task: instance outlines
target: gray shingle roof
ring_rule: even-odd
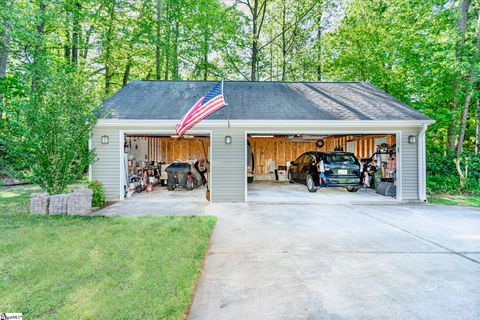
[[[224,85],[225,98],[228,104],[230,119],[235,120],[429,120],[429,118],[387,94],[369,83],[353,82],[334,83],[322,82],[256,82],[226,81]],[[126,119],[141,119],[156,120],[180,119],[187,110],[217,82],[211,81],[132,81],[116,93],[104,103],[104,111],[103,118]],[[226,110],[223,108],[208,117],[208,119],[226,119]]]

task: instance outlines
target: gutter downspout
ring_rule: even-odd
[[[420,202],[427,202],[426,187],[426,131],[429,124],[423,124],[422,129],[418,136],[418,195]]]

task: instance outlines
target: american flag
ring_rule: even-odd
[[[179,136],[182,136],[185,132],[191,128],[203,119],[224,106],[225,104],[223,93],[223,81],[213,86],[203,97],[199,99],[191,109],[184,115],[180,121],[176,126],[176,131]]]

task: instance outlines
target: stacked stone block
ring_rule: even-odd
[[[89,189],[78,189],[72,193],[66,194],[52,195],[50,196],[46,193],[35,193],[31,195],[30,212],[40,214],[64,214],[79,215],[88,214],[92,208],[92,199],[93,191]]]
[[[89,213],[91,209],[93,191],[89,189],[79,189],[74,192],[68,196],[67,209],[67,214],[76,215],[80,215]]]
[[[67,213],[67,203],[69,195],[70,194],[59,194],[57,195],[51,195],[50,197],[49,214],[60,214]]]
[[[32,193],[31,196],[30,207],[30,211],[31,213],[42,214],[48,214],[49,208],[49,195],[46,193]]]

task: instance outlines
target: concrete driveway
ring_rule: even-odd
[[[417,205],[304,205],[231,204],[206,206],[206,212],[218,216],[218,221],[190,313],[190,319],[438,319],[480,319],[480,210],[457,207]]]

